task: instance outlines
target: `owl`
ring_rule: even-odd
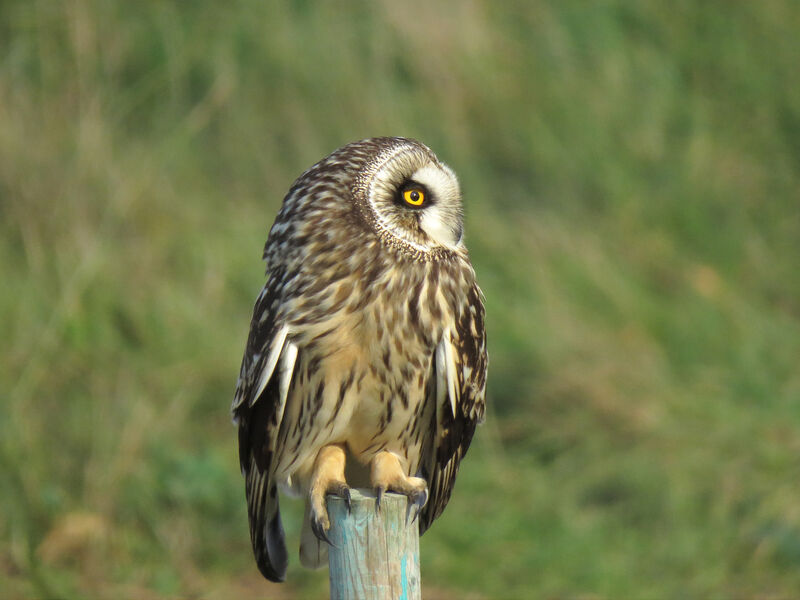
[[[287,193],[264,248],[267,281],[256,302],[231,412],[238,430],[240,464],[245,480],[252,547],[261,574],[273,581],[284,580],[288,559],[277,490],[305,497],[306,507],[300,546],[301,564],[314,569],[327,560],[329,520],[325,499],[329,493],[350,501],[350,487],[373,489],[379,502],[386,490],[405,495],[422,534],[447,506],[460,463],[484,414],[487,359],[483,299],[464,244],[461,194],[456,176],[428,147],[413,139],[384,137],[363,140],[343,146],[301,174]]]

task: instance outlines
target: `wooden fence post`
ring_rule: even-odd
[[[406,524],[407,497],[391,493],[385,493],[382,498],[379,512],[375,508],[375,496],[371,491],[351,489],[351,513],[349,515],[344,500],[334,496],[328,496],[327,503],[331,525],[329,536],[333,544],[329,549],[330,583],[330,600],[421,600],[421,587],[419,557],[419,531],[418,522]]]

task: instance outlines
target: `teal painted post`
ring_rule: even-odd
[[[383,495],[379,512],[375,511],[375,496],[369,491],[352,489],[350,515],[342,498],[328,496],[327,503],[331,524],[329,536],[333,544],[329,549],[330,583],[330,596],[332,600],[421,600],[421,587],[419,557],[419,533],[418,522],[406,523],[407,500],[405,496],[389,493]]]

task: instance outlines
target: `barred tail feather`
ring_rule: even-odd
[[[251,539],[256,562],[261,573],[268,579],[275,582],[282,582],[285,578],[288,561],[288,555],[285,540],[285,536],[280,516],[277,488],[274,483],[270,482],[266,474],[260,473],[256,465],[252,464],[246,482],[246,486]]]

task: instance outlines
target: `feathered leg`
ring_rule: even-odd
[[[319,451],[313,467],[310,481],[308,501],[309,507],[309,519],[312,531],[319,540],[330,543],[327,533],[330,527],[330,523],[324,497],[329,493],[343,498],[349,509],[350,501],[350,490],[346,482],[344,473],[346,458],[344,444],[333,444],[324,447]]]
[[[384,492],[390,491],[405,495],[408,499],[408,515],[411,511],[413,506],[416,510],[413,522],[427,501],[428,495],[428,487],[425,479],[406,475],[398,456],[388,451],[380,451],[372,460],[370,464],[370,474],[371,482],[376,494],[376,510],[380,509],[380,502]]]

